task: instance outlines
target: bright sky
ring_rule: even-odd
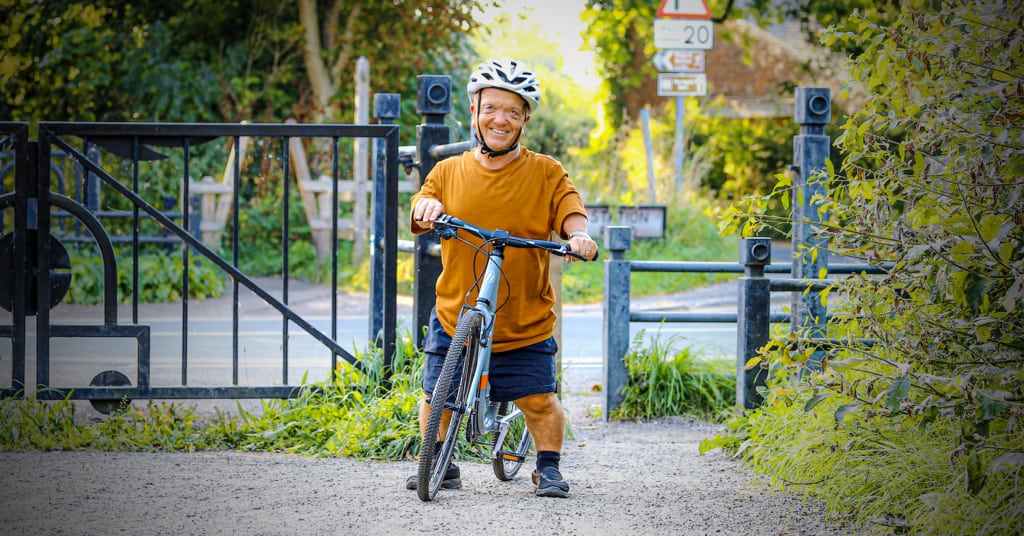
[[[584,87],[595,87],[599,82],[594,70],[593,53],[581,51],[582,39],[580,35],[584,28],[579,16],[584,8],[585,0],[504,0],[501,10],[492,9],[484,14],[484,23],[501,13],[525,16],[525,23],[537,25],[542,36],[557,44],[561,50],[564,70]]]

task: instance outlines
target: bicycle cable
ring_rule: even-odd
[[[477,273],[473,285],[469,288],[464,296],[464,306],[473,306],[470,302],[470,297],[475,289],[478,293],[481,288],[483,278],[486,272],[490,253],[493,249],[492,240],[486,239],[482,244],[477,245],[455,233],[454,238],[474,249],[473,265],[475,270],[477,260],[481,254],[484,255],[485,262],[482,270]],[[510,300],[511,294],[510,279],[500,266],[499,271],[502,281],[504,281],[506,290],[506,295],[504,300],[500,299],[500,292],[502,285],[499,284],[498,292],[499,298],[499,304],[495,304],[495,315]]]

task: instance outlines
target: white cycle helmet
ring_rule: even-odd
[[[522,63],[516,60],[508,59],[488,60],[480,64],[471,75],[467,84],[467,92],[470,98],[481,89],[490,87],[504,89],[515,93],[522,97],[527,103],[531,112],[535,110],[540,105],[541,93],[535,75]]]

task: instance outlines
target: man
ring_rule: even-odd
[[[411,230],[418,234],[428,231],[439,214],[446,213],[484,228],[499,228],[518,236],[549,239],[552,230],[568,241],[572,250],[593,260],[598,247],[587,233],[587,216],[582,198],[557,159],[530,151],[518,143],[532,114],[540,105],[541,93],[535,75],[516,59],[484,61],[470,77],[467,87],[471,105],[471,126],[480,144],[473,150],[438,163],[426,178],[420,191],[412,197]],[[541,250],[509,248],[502,269],[508,276],[508,300],[498,309],[490,370],[491,398],[496,401],[513,401],[523,412],[537,451],[537,467],[531,479],[538,496],[568,497],[569,486],[560,473],[559,464],[564,432],[564,413],[556,395],[553,293],[548,274],[550,254]],[[474,283],[480,266],[474,267],[474,249],[455,240],[442,243],[442,272],[436,284],[437,297],[425,343],[424,396],[419,413],[420,430],[423,434],[430,411],[430,396],[437,381],[462,305],[475,303]],[[462,487],[459,468],[452,463],[441,486],[449,489]],[[416,476],[407,480],[407,488],[416,489]]]

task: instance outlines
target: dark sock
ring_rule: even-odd
[[[560,453],[553,451],[537,451],[536,465],[538,470],[541,470],[546,467],[551,467],[558,468],[560,460]]]

